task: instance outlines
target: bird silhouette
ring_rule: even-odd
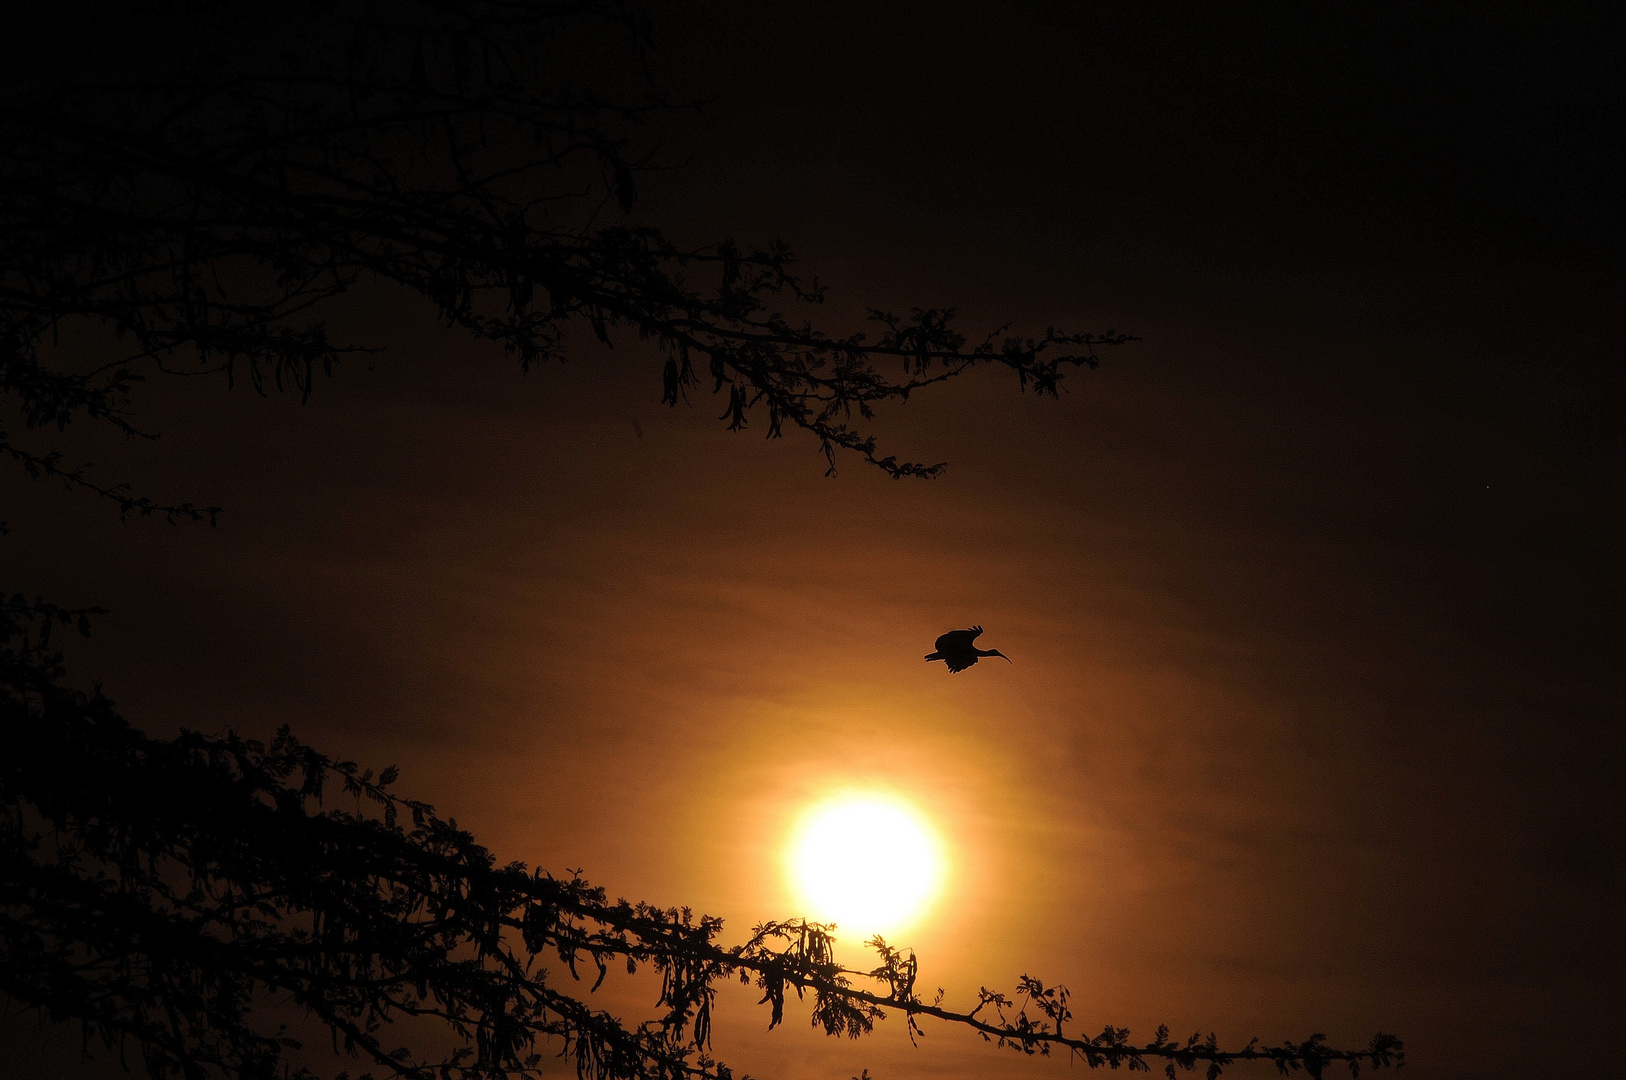
[[[998,650],[979,650],[974,643],[976,638],[983,633],[983,628],[979,625],[966,629],[954,630],[941,635],[935,642],[936,651],[925,656],[926,661],[944,660],[951,673],[958,673],[977,663],[980,657],[997,656],[1012,661]]]

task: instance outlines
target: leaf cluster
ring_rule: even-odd
[[[387,6],[344,1],[318,4],[141,4],[141,12],[183,45],[161,69],[102,84],[87,76],[44,87],[10,83],[0,104],[0,397],[14,403],[25,429],[60,427],[79,417],[140,438],[130,411],[132,390],[152,373],[211,374],[309,397],[318,375],[375,344],[333,339],[327,319],[358,283],[383,282],[428,301],[445,325],[504,348],[525,368],[565,356],[567,325],[582,322],[606,345],[628,332],[663,352],[662,399],[673,406],[702,384],[728,401],[721,418],[737,431],[762,411],[770,439],[789,426],[812,433],[833,470],[837,450],[851,451],[894,477],[937,475],[944,467],[885,456],[862,424],[880,406],[983,365],[1009,368],[1022,387],[1053,396],[1067,371],[1097,365],[1097,348],[1131,340],[1121,333],[988,334],[974,341],[955,330],[952,308],[872,313],[874,333],[833,334],[794,312],[822,301],[824,286],[796,274],[794,255],[780,243],[744,249],[731,240],[687,247],[625,216],[636,200],[635,176],[652,165],[631,136],[655,114],[677,108],[652,88],[616,100],[556,76],[554,60],[572,42],[622,34],[636,59],[647,41],[641,15],[615,0],[528,4],[475,0],[410,0]],[[148,503],[0,433],[0,450],[32,472],[119,499],[124,511],[207,517],[213,509]],[[110,357],[70,364],[44,345],[81,326],[96,326],[119,344]]]

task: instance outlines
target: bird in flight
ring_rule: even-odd
[[[958,673],[977,663],[980,657],[997,656],[1012,661],[998,650],[979,650],[974,643],[976,638],[984,632],[980,625],[966,629],[954,630],[941,635],[935,642],[936,650],[923,658],[927,661],[944,660],[951,673]]]

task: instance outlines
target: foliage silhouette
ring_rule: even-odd
[[[730,1080],[731,1070],[709,1054],[712,1009],[719,986],[735,978],[760,990],[773,1027],[783,1022],[788,994],[812,998],[811,1023],[832,1035],[863,1036],[892,1009],[902,1013],[912,1038],[926,1016],[975,1030],[988,1040],[1028,1055],[1063,1050],[1091,1066],[1206,1068],[1210,1078],[1234,1062],[1260,1060],[1319,1078],[1329,1063],[1399,1065],[1404,1053],[1399,1040],[1379,1033],[1365,1050],[1335,1050],[1315,1034],[1303,1042],[1222,1050],[1212,1035],[1171,1042],[1164,1027],[1145,1045],[1109,1024],[1099,1035],[1069,1034],[1068,991],[1025,975],[1011,997],[982,988],[975,1008],[959,1012],[918,994],[916,956],[874,937],[877,966],[864,972],[836,963],[828,927],[800,920],[759,924],[743,944],[723,946],[720,919],[608,899],[579,876],[561,880],[518,863],[501,866],[472,837],[423,803],[394,794],[395,768],[377,774],[326,757],[282,730],[269,746],[233,734],[153,739],[130,727],[106,697],[65,687],[60,653],[50,651],[52,625],[81,625],[88,615],[14,597],[0,607],[0,722],[9,746],[0,768],[0,992],[56,1021],[78,1020],[89,1039],[122,1053],[132,1044],[154,1078],[315,1076],[297,1057],[299,1042],[275,1022],[267,997],[282,995],[331,1030],[335,1044],[388,1076],[480,1080],[535,1075],[548,1043],[573,1060],[581,1080]],[[600,982],[619,965],[660,974],[658,1018],[631,1026],[563,988],[563,972]],[[438,1030],[420,1041],[445,1053],[398,1045],[393,1020],[431,1021]]]
[[[422,297],[450,327],[505,346],[524,368],[565,355],[567,324],[583,321],[605,345],[627,331],[658,346],[662,400],[674,406],[705,379],[734,431],[764,411],[769,438],[789,424],[813,435],[831,465],[846,450],[895,477],[935,477],[944,467],[886,456],[853,418],[984,365],[1003,366],[1041,395],[1127,337],[1117,332],[965,337],[946,308],[872,313],[874,336],[829,331],[778,310],[821,301],[823,286],[797,276],[786,247],[682,246],[629,218],[640,167],[628,133],[669,104],[651,90],[627,103],[551,77],[561,34],[614,28],[636,58],[646,38],[637,10],[611,1],[428,0],[417,4],[131,5],[146,45],[123,72],[29,58],[25,34],[0,70],[0,392],[29,432],[88,421],[140,438],[131,395],[151,374],[215,374],[309,397],[320,373],[371,345],[330,340],[325,319],[357,284],[380,280]],[[714,995],[731,978],[756,986],[776,1026],[793,991],[827,1033],[861,1036],[889,1011],[956,1024],[1027,1055],[1063,1049],[1093,1066],[1209,1068],[1258,1059],[1318,1077],[1328,1063],[1400,1064],[1400,1042],[1381,1034],[1364,1051],[1333,1050],[1320,1039],[1223,1051],[1212,1038],[1132,1044],[1124,1028],[1072,1035],[1066,990],[1025,977],[1010,997],[983,989],[964,1013],[917,995],[915,957],[875,938],[876,968],[857,972],[834,962],[828,928],[799,920],[758,925],[741,945],[721,945],[718,919],[608,899],[588,882],[496,862],[466,831],[390,789],[397,777],[328,758],[283,732],[268,746],[232,735],[152,739],[123,720],[107,697],[70,688],[50,635],[94,615],[12,595],[0,612],[0,994],[140,1061],[154,1078],[313,1076],[267,999],[291,999],[369,1070],[416,1079],[532,1076],[550,1044],[594,1080],[729,1079],[729,1068],[709,1055]],[[122,513],[212,520],[218,508],[156,500],[0,431],[0,454],[29,473],[115,500]],[[587,1003],[573,977],[602,977],[615,964],[659,973],[658,1019],[631,1025]],[[414,1023],[435,1029],[415,1047],[397,1045]]]
[[[937,475],[944,467],[886,456],[852,418],[983,365],[1003,365],[1039,394],[1055,395],[1066,371],[1097,365],[1096,348],[1130,340],[1118,332],[1009,336],[1001,329],[973,341],[954,327],[954,310],[872,311],[873,334],[831,332],[776,307],[817,305],[825,288],[793,273],[794,255],[781,244],[744,249],[731,240],[687,248],[626,217],[650,154],[634,152],[629,133],[669,104],[651,89],[627,103],[555,79],[558,42],[609,23],[640,53],[645,36],[637,12],[612,0],[557,3],[454,0],[383,6],[354,3],[269,6],[140,5],[138,11],[162,21],[165,50],[119,80],[51,75],[23,66],[8,79],[0,128],[0,392],[15,404],[27,430],[91,419],[133,437],[144,434],[129,413],[131,391],[153,372],[207,373],[309,396],[319,373],[370,345],[330,340],[325,318],[358,282],[388,282],[428,301],[447,325],[503,346],[527,369],[564,354],[566,324],[581,320],[607,346],[622,329],[659,347],[662,400],[674,406],[704,379],[727,403],[721,418],[738,431],[763,410],[769,438],[791,425],[814,435],[833,470],[837,450],[851,451],[894,477]],[[117,499],[124,512],[207,518],[215,509],[147,500],[0,432],[0,452],[29,471]],[[76,323],[109,333],[109,358],[87,368],[47,344]]]

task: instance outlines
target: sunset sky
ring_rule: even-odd
[[[808,808],[845,791],[910,805],[942,845],[942,891],[895,943],[918,949],[924,982],[961,1007],[1027,973],[1070,986],[1079,1026],[1216,1031],[1225,1042],[1400,1034],[1410,1077],[1617,1076],[1623,928],[1623,373],[1626,110],[1620,17],[1439,5],[1436,14],[1229,15],[1193,6],[1082,15],[1072,4],[775,6],[658,4],[651,69],[675,97],[707,100],[642,132],[665,168],[642,179],[634,218],[686,239],[786,240],[831,292],[818,320],[845,333],[868,307],[955,306],[967,330],[1120,329],[1140,336],[1047,401],[989,370],[883,411],[874,424],[886,452],[950,465],[941,480],[895,482],[849,457],[830,479],[810,438],[727,432],[708,393],[661,407],[658,359],[629,334],[610,352],[584,335],[570,364],[527,374],[386,289],[362,290],[334,327],[389,348],[322,381],[309,404],[198,380],[150,384],[138,398],[152,446],[73,434],[61,445],[146,491],[225,506],[218,528],[130,520],[87,498],[0,473],[8,578],[25,591],[110,610],[69,663],[151,733],[235,728],[263,738],[283,723],[327,753],[403,770],[399,786],[470,829],[500,857],[583,875],[617,895],[724,916],[731,944],[759,920],[805,914],[785,854]],[[856,1044],[807,1030],[805,1006],[771,1034],[752,993],[735,990],[715,1032],[719,1057],[763,1080],[1076,1075],[931,1025],[916,1049],[895,1017]],[[79,1045],[9,1021],[3,1078],[68,1075]],[[1009,657],[954,676],[921,658],[942,631],[976,624]]]

